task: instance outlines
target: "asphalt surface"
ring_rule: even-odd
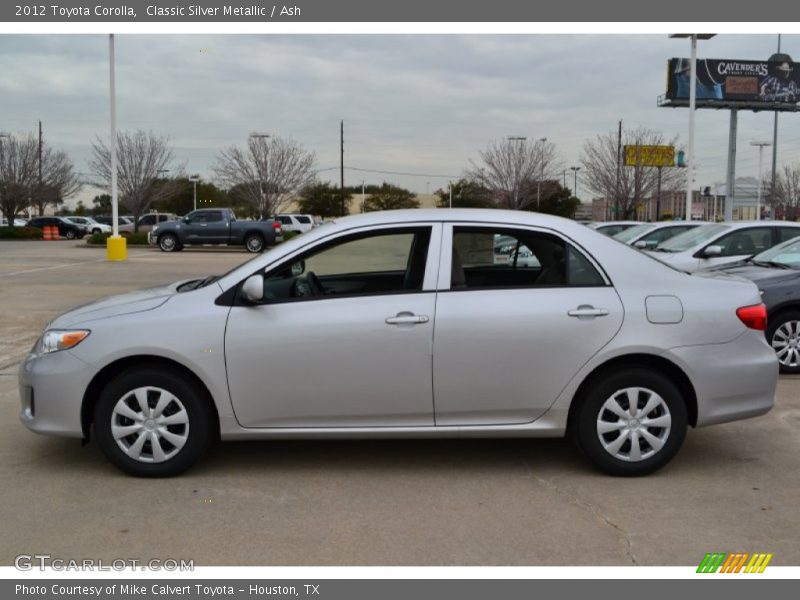
[[[250,257],[244,251],[200,249],[167,255],[148,248],[130,249],[127,263],[107,263],[104,250],[84,248],[74,242],[0,242],[0,545],[0,565],[12,564],[16,554],[44,553],[66,559],[192,559],[199,565],[697,565],[707,551],[773,552],[773,565],[800,565],[800,377],[781,377],[775,409],[764,417],[690,432],[680,454],[662,471],[641,479],[618,479],[599,474],[564,440],[249,442],[217,444],[197,466],[178,479],[140,480],[122,474],[108,464],[95,444],[37,436],[19,424],[16,369],[47,321],[70,307],[110,294],[225,271]]]

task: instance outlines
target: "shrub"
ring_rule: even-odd
[[[293,231],[286,231],[282,232],[283,241],[287,241],[301,234],[299,233],[301,232]]]
[[[42,239],[43,235],[43,231],[41,229],[33,227],[0,227],[0,239],[11,240],[35,240]]]
[[[147,238],[147,233],[138,232],[136,233],[132,233],[125,237],[127,245],[148,245]],[[100,245],[105,246],[110,235],[109,233],[96,233],[87,237],[87,244],[92,245]]]

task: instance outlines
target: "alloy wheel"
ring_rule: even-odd
[[[771,346],[775,350],[778,360],[782,366],[795,368],[800,366],[800,321],[791,320],[783,323],[774,331],[771,341]]]

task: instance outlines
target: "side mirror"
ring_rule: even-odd
[[[645,240],[641,240],[636,242],[635,241],[634,247],[638,248],[639,249],[644,249],[648,248],[648,244]]]
[[[295,277],[302,275],[305,271],[305,261],[301,261],[291,264],[291,275]]]
[[[706,247],[703,253],[703,258],[710,258],[719,256],[722,254],[723,248],[718,245],[711,245]]]
[[[264,276],[257,274],[250,277],[242,284],[241,291],[241,296],[247,301],[253,303],[257,303],[262,301],[264,296]]]
[[[184,217],[183,216],[182,221],[187,224],[188,224],[192,221],[191,220],[188,216]]]

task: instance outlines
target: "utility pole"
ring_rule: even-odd
[[[340,122],[340,179],[341,201],[341,214],[344,215],[345,213],[345,206],[344,183],[344,154],[343,119]]]
[[[622,121],[620,119],[618,129],[618,138],[616,172],[616,182],[615,197],[613,213],[616,214],[619,212],[620,186],[621,172],[621,163],[622,141]]]
[[[43,193],[42,188],[42,162],[43,142],[42,123],[40,119],[38,122],[39,129],[38,148],[38,193],[41,194]]]

